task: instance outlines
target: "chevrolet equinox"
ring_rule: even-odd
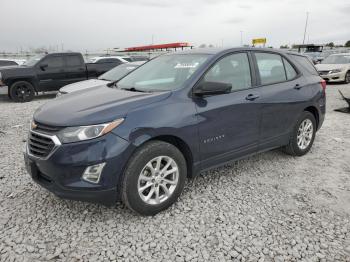
[[[250,155],[276,148],[281,148],[290,155],[301,156],[307,153],[312,146],[317,131],[321,126],[325,117],[326,85],[309,59],[299,54],[268,49],[246,48],[227,49],[201,49],[163,55],[148,62],[118,81],[95,88],[76,92],[55,99],[40,107],[34,114],[24,155],[26,167],[33,180],[59,197],[94,202],[109,205],[121,200],[132,210],[142,215],[153,215],[167,208],[177,200],[183,190],[186,179],[193,177],[201,172]]]

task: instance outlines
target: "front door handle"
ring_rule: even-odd
[[[258,98],[259,98],[259,95],[255,94],[249,94],[246,98],[246,100],[253,101]]]

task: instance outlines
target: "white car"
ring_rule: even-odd
[[[95,88],[99,86],[103,86],[111,82],[117,81],[126,75],[140,66],[146,62],[144,61],[139,61],[137,62],[125,63],[118,66],[108,71],[100,76],[96,79],[91,79],[70,84],[65,86],[60,89],[56,96],[58,97],[65,94],[69,94],[70,93],[88,89],[91,88]]]
[[[120,61],[118,62],[125,63],[132,62],[132,58],[131,58],[127,56],[103,56],[99,57],[94,57],[88,60],[90,61],[87,62],[92,63],[114,63]]]
[[[320,74],[321,77],[328,82],[341,82],[350,83],[350,53],[344,53],[340,54],[333,54],[324,59],[321,63],[316,65],[317,70]]]
[[[22,65],[24,64],[26,60],[20,59],[6,59],[0,58],[0,67],[5,66],[15,66]]]

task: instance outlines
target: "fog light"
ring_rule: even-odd
[[[97,184],[98,182],[99,184],[101,174],[103,169],[105,165],[105,163],[101,163],[99,164],[93,165],[86,168],[83,174],[82,178],[86,181]]]

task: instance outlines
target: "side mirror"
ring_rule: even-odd
[[[217,82],[210,82],[202,81],[199,85],[195,87],[194,92],[193,90],[194,95],[199,96],[217,95],[222,94],[226,94],[231,92],[232,88],[232,84]]]
[[[41,64],[40,67],[41,70],[44,71],[45,71],[45,70],[48,66],[48,64]]]

